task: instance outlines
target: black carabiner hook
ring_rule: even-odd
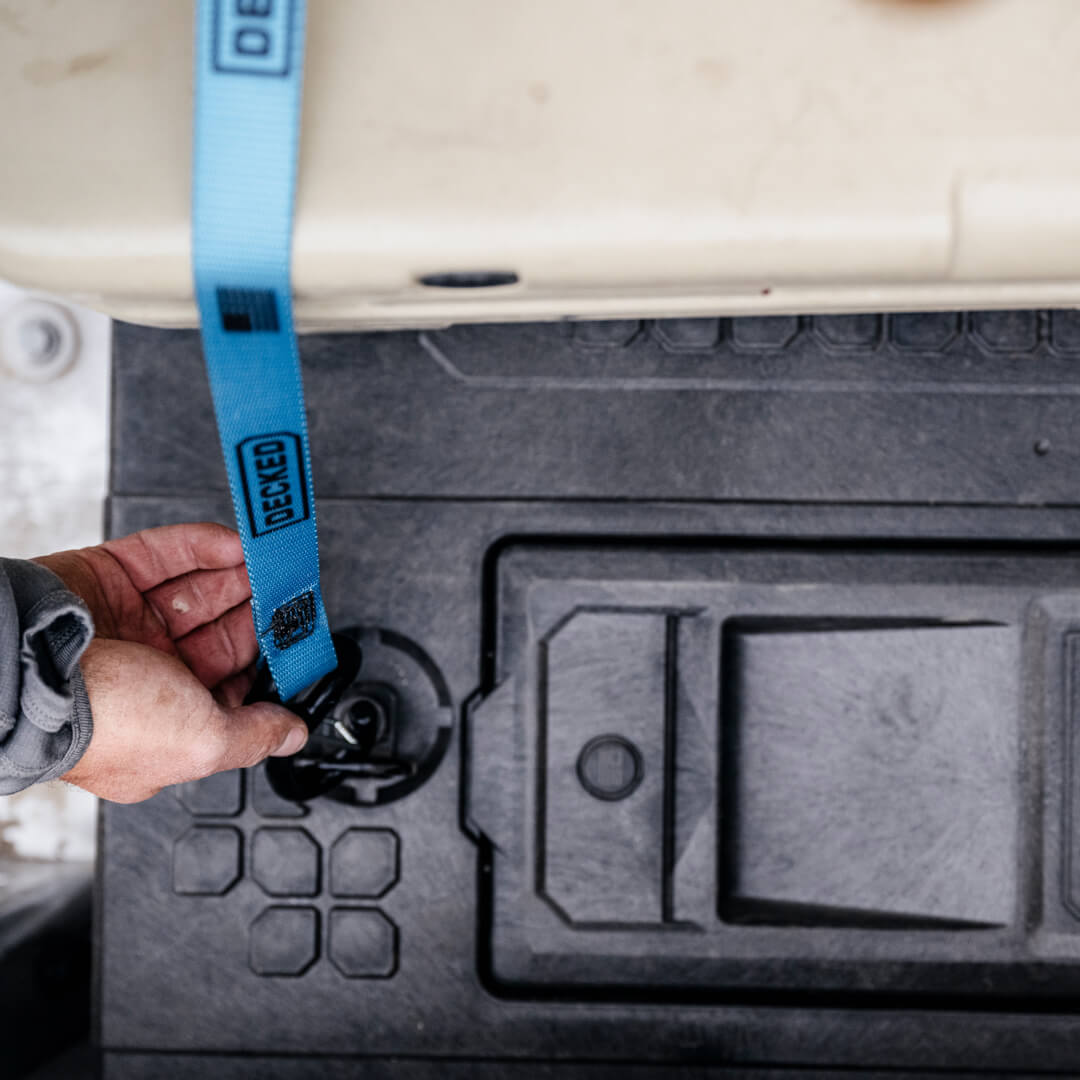
[[[269,700],[282,704],[304,720],[311,736],[330,715],[342,696],[358,677],[362,662],[362,651],[354,640],[344,635],[334,634],[333,640],[338,659],[338,667],[288,702],[281,702],[267,665],[261,664],[247,701]],[[334,770],[329,760],[304,760],[307,756],[302,749],[299,754],[289,758],[269,758],[266,764],[267,777],[271,787],[278,796],[291,801],[302,802],[326,793],[336,786],[348,775],[348,771]],[[342,764],[358,764],[351,756],[347,751],[338,753]]]
[[[309,732],[309,742],[295,755],[288,758],[268,758],[266,764],[266,775],[271,788],[280,798],[301,803],[323,795],[329,795],[346,780],[385,780],[410,774],[411,764],[390,760],[370,760],[380,733],[379,713],[384,711],[374,694],[363,701],[355,701],[345,716],[334,718],[335,711],[357,680],[362,666],[362,650],[356,640],[348,635],[334,634],[333,639],[339,662],[336,669],[288,702],[281,702],[267,667],[261,664],[247,702],[266,700],[282,704],[304,720]]]

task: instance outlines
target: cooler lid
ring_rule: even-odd
[[[409,0],[311,0],[294,261],[297,320],[309,329],[550,318],[1080,305],[1080,66],[1080,9],[1073,0],[755,0],[672,0],[666,6],[622,0],[459,0],[452,5]],[[10,0],[0,11],[0,278],[69,296],[128,320],[174,326],[196,325],[190,270],[189,205],[194,12],[192,0],[100,0],[93,4]]]

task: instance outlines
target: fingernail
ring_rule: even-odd
[[[292,727],[279,747],[271,756],[280,757],[292,756],[302,748],[308,739],[308,732],[305,726],[297,725]]]

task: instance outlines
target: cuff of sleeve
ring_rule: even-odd
[[[93,729],[92,717],[88,694],[80,667],[76,665],[71,673],[70,688],[72,699],[70,716],[71,738],[69,746],[61,759],[54,765],[43,772],[34,782],[42,782],[59,778],[72,769],[81,758],[89,744]]]
[[[76,764],[90,742],[93,724],[88,694],[78,662],[93,636],[93,622],[85,605],[45,568],[28,563],[18,564],[13,570],[11,561],[6,561],[20,627],[17,714],[0,725],[0,795],[11,794],[39,782],[62,776]]]

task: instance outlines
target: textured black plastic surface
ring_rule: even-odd
[[[302,809],[276,797],[259,769],[190,785],[136,807],[106,807],[101,872],[100,1024],[109,1077],[382,1075],[626,1075],[631,1062],[665,1077],[689,1066],[1015,1070],[1080,1069],[1080,910],[1075,667],[1080,661],[1080,450],[1073,431],[1080,388],[1080,318],[1074,313],[1023,312],[486,327],[303,339],[326,598],[334,627],[361,627],[387,654],[380,674],[435,686],[432,724],[449,707],[450,745],[430,777],[392,801],[350,806],[321,799]],[[231,515],[196,334],[117,328],[111,531]]]

